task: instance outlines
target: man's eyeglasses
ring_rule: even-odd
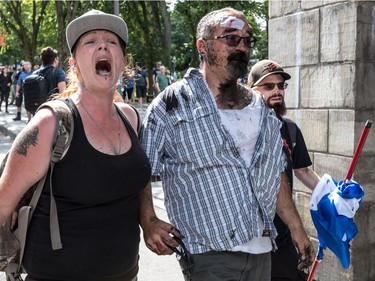
[[[182,241],[182,240],[176,237],[172,237],[179,243],[180,247],[178,248],[173,248],[169,246],[168,246],[171,250],[177,254],[177,258],[180,263],[180,264],[183,274],[189,277],[192,275],[194,268],[194,262],[193,257],[189,251],[187,250],[185,245]]]
[[[264,87],[265,90],[270,91],[274,89],[277,84],[278,89],[283,90],[287,88],[288,84],[284,82],[280,82],[282,83],[266,83],[261,85],[257,85],[257,87]]]
[[[253,48],[254,47],[256,42],[256,38],[249,36],[244,37],[237,35],[222,35],[220,36],[216,36],[211,39],[206,39],[208,40],[221,39],[226,39],[226,43],[227,45],[233,47],[237,47],[240,43],[242,39],[243,41],[245,46],[249,48]]]

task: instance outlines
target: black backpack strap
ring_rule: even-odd
[[[51,75],[51,82],[48,83],[48,92],[47,97],[48,97],[54,94],[59,92],[58,89],[59,89],[57,83],[57,79],[55,73],[56,71],[56,67],[53,67]]]
[[[42,76],[44,77],[52,71],[53,71],[54,67],[51,65],[43,69],[40,69],[34,72],[33,74],[37,74],[38,76]]]
[[[296,145],[297,137],[297,126],[295,122],[290,119],[289,118],[283,117],[283,119],[285,122],[287,130],[289,133],[290,139],[292,143],[292,148],[293,150]]]
[[[36,71],[35,74],[39,75],[37,76],[42,76],[45,78],[46,78],[48,74],[52,72],[51,76],[51,80],[50,82],[47,78],[47,82],[48,88],[47,97],[53,92],[54,92],[57,87],[53,87],[58,83],[56,83],[56,79],[55,75],[56,67],[55,67],[51,65],[46,68],[41,70]]]

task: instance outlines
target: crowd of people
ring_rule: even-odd
[[[256,42],[256,35],[242,12],[231,8],[225,8],[207,13],[197,25],[196,44],[201,62],[199,69],[191,67],[180,80],[159,61],[152,71],[152,90],[146,69],[138,62],[131,66],[126,48],[128,44],[128,26],[121,17],[92,10],[70,22],[66,31],[68,45],[71,55],[66,78],[59,74],[53,99],[64,100],[74,118],[74,132],[71,144],[51,173],[49,163],[55,116],[47,109],[39,110],[14,141],[4,173],[0,180],[0,224],[10,215],[23,193],[47,172],[48,178],[29,228],[23,264],[28,274],[26,281],[58,280],[137,281],[141,226],[147,248],[159,255],[177,254],[184,279],[195,281],[257,280],[261,281],[306,280],[305,270],[312,264],[316,254],[292,199],[293,174],[313,191],[320,178],[310,167],[312,163],[301,131],[295,123],[285,117],[286,111],[284,97],[287,81],[292,78],[276,61],[262,60],[248,70],[250,53]],[[25,61],[16,83],[6,71],[0,76],[1,104],[14,84],[18,113],[15,120],[19,120],[22,102],[22,81],[33,72],[31,62]],[[52,191],[55,197],[63,246],[58,252],[52,249],[49,240],[49,202]],[[162,180],[169,223],[159,219],[154,212],[151,189],[152,176]],[[58,67],[57,51],[48,46],[41,51],[42,70],[50,65]],[[132,104],[135,95],[142,106],[150,90],[154,98],[148,107],[143,122]],[[114,102],[117,92],[122,95],[122,102]],[[248,75],[246,84],[238,81]],[[42,58],[48,52],[48,61]]]
[[[124,101],[128,103],[133,103],[136,97],[142,109],[143,105],[149,95],[153,99],[168,86],[175,82],[178,78],[177,74],[171,75],[170,70],[165,67],[159,60],[155,67],[152,71],[152,86],[149,80],[148,73],[147,69],[138,62],[134,64],[134,68],[128,66],[130,73],[127,77],[120,77],[118,84],[118,91],[122,96]]]
[[[53,94],[63,92],[66,86],[66,79],[64,70],[58,66],[59,64],[58,51],[49,46],[47,46],[40,51],[40,58],[43,64],[41,66],[37,65],[32,66],[31,62],[27,60],[22,62],[22,66],[18,69],[15,67],[12,68],[12,72],[9,71],[10,67],[6,66],[0,69],[0,86],[1,94],[0,111],[3,100],[5,103],[5,112],[9,114],[8,105],[15,105],[17,108],[17,114],[13,121],[21,121],[21,116],[22,106],[24,101],[23,84],[26,78],[31,75],[41,73],[44,75],[48,86],[46,100]],[[28,120],[29,122],[34,112],[27,111]],[[53,71],[48,71],[49,68]],[[9,103],[9,98],[11,99]]]
[[[31,61],[25,60],[21,62],[21,66],[17,69],[16,67],[6,66],[0,67],[0,91],[1,95],[0,106],[0,112],[3,101],[5,105],[5,112],[9,114],[8,105],[13,105],[17,106],[17,114],[13,121],[21,121],[21,113],[24,100],[22,85],[26,78],[32,74],[37,74],[46,72],[45,78],[48,82],[48,92],[50,93],[47,98],[53,94],[63,92],[68,81],[63,70],[59,65],[58,51],[49,46],[41,49],[40,58],[42,65],[32,65]],[[151,100],[155,97],[168,86],[176,81],[179,77],[175,71],[172,76],[170,70],[160,63],[162,62],[157,62],[155,67],[152,71],[153,86],[150,85],[147,69],[138,62],[134,66],[128,65],[125,67],[127,75],[121,75],[118,80],[117,86],[117,90],[123,101],[130,104],[135,102],[136,98],[142,110],[144,103],[148,101],[149,96]],[[28,121],[29,122],[34,113],[27,111]],[[48,68],[54,68],[54,72],[48,72]]]

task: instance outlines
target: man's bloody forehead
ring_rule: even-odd
[[[233,28],[237,29],[242,30],[245,25],[245,22],[242,20],[233,16],[223,16],[220,20],[220,26],[222,27],[229,28]]]

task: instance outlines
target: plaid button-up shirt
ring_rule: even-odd
[[[282,141],[280,135],[280,123],[272,111],[266,107],[258,93],[253,92],[253,101],[262,104],[259,134],[250,166],[247,166],[234,139],[224,127],[212,95],[201,73],[195,69],[190,69],[182,80],[171,85],[154,100],[148,109],[144,120],[141,138],[141,143],[150,161],[154,175],[161,174],[165,196],[165,204],[170,221],[186,238],[186,247],[194,254],[206,252],[211,250],[220,251],[229,250],[250,240],[254,237],[261,237],[263,233],[258,227],[259,219],[263,219],[265,230],[269,230],[272,241],[276,237],[277,233],[272,221],[274,217],[276,204],[276,196],[280,185],[282,168]]]

